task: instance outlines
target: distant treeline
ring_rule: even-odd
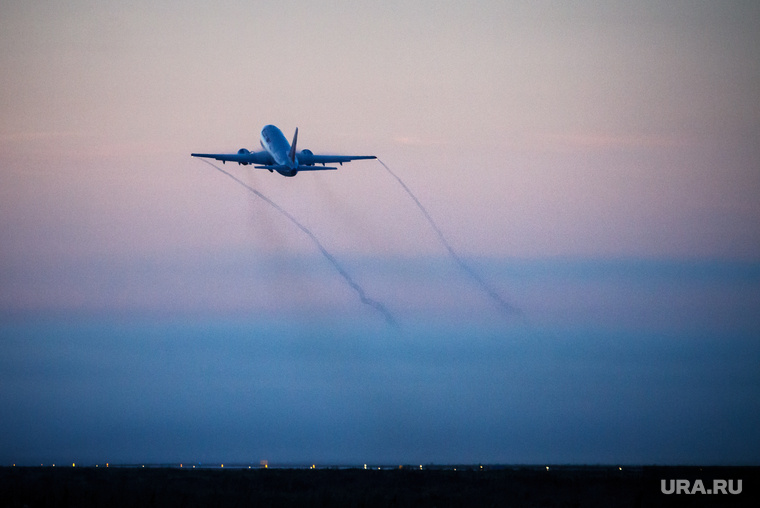
[[[582,506],[586,507],[697,506],[756,506],[757,492],[760,485],[760,468],[702,468],[532,467],[435,467],[427,466],[422,469],[411,467],[377,470],[326,468],[312,470],[308,469],[173,468],[15,467],[0,468],[0,507],[86,507],[90,506],[129,507],[219,507],[254,506],[279,507],[305,506],[316,507],[448,507],[471,506],[552,507]],[[692,494],[662,494],[660,480],[679,479],[701,479],[709,486],[715,477],[743,481],[743,493],[722,495]]]

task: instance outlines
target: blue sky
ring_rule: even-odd
[[[242,312],[224,317],[209,307],[204,314],[166,316],[111,311],[5,319],[0,331],[1,404],[7,409],[1,422],[3,461],[28,464],[169,462],[306,464],[425,463],[755,464],[758,441],[758,391],[760,267],[743,263],[531,262],[481,267],[502,287],[510,287],[528,312],[526,321],[506,320],[490,302],[473,291],[460,295],[459,304],[479,304],[441,317],[428,309],[410,311],[391,299],[385,301],[401,325],[394,329],[372,310],[353,309],[347,293],[346,308],[309,316],[301,310],[272,316]]]
[[[10,2],[0,7],[0,304],[4,408],[0,461],[102,460],[243,459],[353,461],[753,462],[746,452],[757,441],[758,347],[760,224],[760,110],[760,9],[755,2],[573,2],[430,2],[218,3]],[[374,161],[358,161],[335,172],[303,174],[291,179],[226,164],[225,168],[278,203],[312,231],[370,296],[388,307],[401,326],[397,331],[361,302],[305,235],[260,199],[188,154],[257,148],[260,128],[273,122],[288,136],[299,126],[299,147],[323,152],[376,154],[411,187],[462,259],[523,315],[506,317],[454,263],[405,191]],[[703,395],[722,401],[706,407]],[[588,436],[607,436],[595,446]]]

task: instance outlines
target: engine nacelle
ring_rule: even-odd
[[[298,160],[299,164],[310,166],[314,165],[314,160],[312,151],[308,149],[304,149],[299,152],[298,156]]]
[[[240,148],[237,153],[240,155],[245,155],[250,154],[250,151],[244,148]],[[240,165],[247,165],[250,163],[246,162],[239,162]]]

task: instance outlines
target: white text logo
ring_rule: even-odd
[[[698,479],[692,483],[688,480],[683,479],[673,480],[663,480],[661,482],[661,492],[666,495],[673,494],[740,494],[742,491],[742,479],[735,480],[713,479],[711,487],[708,481],[708,488],[706,488],[702,480]]]

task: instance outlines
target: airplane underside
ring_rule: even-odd
[[[292,177],[303,171],[337,170],[337,167],[329,167],[325,164],[342,164],[353,160],[368,159],[375,159],[375,156],[367,155],[315,155],[311,150],[305,149],[297,152],[296,146],[298,135],[298,129],[296,129],[291,145],[279,129],[272,125],[266,125],[261,132],[261,144],[264,149],[263,151],[253,152],[243,148],[239,149],[237,153],[212,154],[208,153],[191,153],[193,157],[211,158],[226,163],[227,161],[234,162],[246,166],[251,165],[257,169],[266,169],[286,177]]]

